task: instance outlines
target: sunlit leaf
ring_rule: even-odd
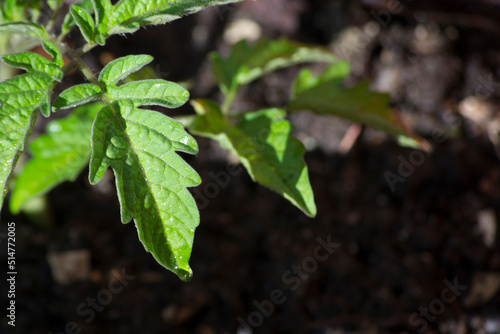
[[[199,222],[199,213],[194,200],[187,188],[198,185],[201,181],[198,175],[175,151],[197,154],[198,148],[195,140],[187,134],[181,124],[157,112],[136,108],[131,100],[116,101],[109,107],[105,107],[98,113],[93,127],[92,144],[92,155],[90,165],[90,182],[96,184],[109,166],[114,171],[121,210],[122,222],[127,223],[133,218],[137,227],[140,239],[147,251],[151,252],[157,261],[168,269],[174,272],[183,280],[190,280],[192,273],[188,262],[190,257],[195,229]]]
[[[227,149],[238,157],[254,181],[263,185],[283,196],[309,216],[316,216],[314,197],[309,180],[307,167],[304,161],[304,146],[296,139],[291,136],[292,128],[289,122],[284,119],[285,111],[278,109],[268,109],[244,114],[237,124],[233,125],[224,118],[218,106],[209,100],[195,100],[193,103],[198,115],[188,126],[193,133],[217,140],[223,148]]]
[[[156,0],[152,1],[148,0],[121,0],[116,5],[112,5],[110,0],[94,0],[95,11],[97,15],[97,30],[105,37],[115,34],[131,33],[143,26],[163,24],[181,17],[185,15],[197,12],[209,6],[233,3],[243,1],[241,0]]]
[[[122,57],[112,61],[104,67],[99,76],[99,82],[104,85],[109,86],[114,85],[121,80],[125,79],[130,74],[137,71],[148,64],[153,60],[153,57],[149,55],[130,55],[128,56]]]
[[[179,85],[168,81],[158,79],[156,80],[149,80],[135,81],[116,87],[109,87],[107,93],[113,100],[120,100],[127,99],[133,101],[136,106],[145,105],[158,105],[170,108],[174,108],[186,103],[189,97],[188,91]]]
[[[53,82],[52,78],[46,75],[36,72],[18,76],[0,83],[0,193],[6,194],[6,183],[15,165],[29,133],[29,129],[35,117],[35,111],[43,103],[49,87]],[[0,198],[0,208],[3,201],[3,195]]]
[[[6,55],[2,56],[2,60],[10,66],[23,69],[29,72],[39,72],[50,76],[57,80],[61,80],[63,76],[62,70],[56,63],[47,59],[42,56],[35,53],[29,52],[16,53],[18,54]]]
[[[53,106],[56,110],[60,109],[64,109],[71,108],[77,106],[96,100],[100,97],[101,93],[101,88],[93,84],[81,84],[79,85],[73,86],[62,92],[54,102]]]

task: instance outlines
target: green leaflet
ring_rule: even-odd
[[[94,40],[95,40],[94,22],[90,14],[84,9],[76,5],[72,5],[70,8],[70,12],[79,28],[82,35],[88,44],[95,44]]]
[[[193,133],[216,140],[226,149],[238,156],[253,180],[267,187],[283,196],[309,216],[313,217],[317,214],[313,193],[309,182],[308,173],[303,157],[305,151],[303,145],[296,139],[291,136],[292,127],[288,121],[284,120],[285,111],[278,109],[269,109],[244,114],[237,124],[233,125],[224,118],[218,106],[209,100],[194,100],[193,104],[198,115],[188,126]]]
[[[108,30],[112,23],[110,24],[113,11],[113,6],[110,0],[92,0],[94,11],[96,15],[96,21],[97,31],[105,37],[109,36],[108,35]]]
[[[424,147],[424,141],[406,129],[397,116],[389,109],[388,105],[390,98],[388,94],[369,91],[369,83],[362,83],[350,88],[344,89],[340,87],[341,80],[349,73],[349,64],[344,61],[333,65],[322,74],[316,77],[312,75],[310,71],[305,69],[300,72],[292,88],[291,100],[288,107],[288,111],[310,110],[316,113],[334,115],[356,122],[362,123],[376,129],[382,130],[398,139],[401,145],[413,147]]]
[[[113,6],[109,0],[94,0],[94,7],[97,14],[97,30],[105,37],[115,34],[130,33],[135,31],[143,26],[152,25],[163,24],[181,17],[188,14],[194,13],[210,6],[239,2],[243,0],[122,0]]]
[[[338,60],[329,50],[318,47],[307,45],[290,41],[285,38],[275,40],[262,39],[255,46],[251,46],[244,40],[234,45],[230,54],[226,59],[222,58],[218,53],[214,52],[209,55],[212,63],[212,71],[215,78],[224,94],[228,95],[233,94],[238,90],[239,86],[247,84],[256,79],[262,76],[278,69],[302,63],[311,62],[334,62]]]
[[[98,79],[101,84],[105,86],[110,86],[114,85],[125,78],[132,73],[137,71],[148,64],[153,60],[153,57],[149,55],[130,55],[128,56],[122,57],[114,60],[105,66],[101,72]]]
[[[62,109],[66,109],[81,105],[98,99],[101,95],[101,89],[97,85],[91,84],[79,84],[71,87],[62,92],[57,98],[54,102],[53,107],[57,110]]]
[[[62,119],[50,122],[47,128],[47,133],[36,138],[29,145],[28,149],[32,157],[22,170],[17,177],[10,199],[9,205],[12,213],[17,214],[25,203],[31,198],[42,195],[64,181],[68,180],[72,181],[78,176],[89,161],[91,150],[90,142],[92,123],[98,111],[103,107],[103,103],[96,103],[77,108],[68,116]]]
[[[63,78],[63,73],[60,67],[56,63],[45,58],[35,53],[29,52],[22,52],[15,54],[2,56],[2,60],[9,65],[13,67],[24,69],[28,72],[36,71],[50,76],[59,81]]]
[[[120,81],[124,79],[132,73],[136,72],[151,62],[153,57],[146,55],[131,55],[125,57],[119,58],[109,63],[101,72],[99,77],[99,81],[105,88],[105,94],[111,101],[124,100],[134,101],[136,106],[147,105],[158,105],[170,108],[175,108],[180,106],[189,100],[189,94],[187,90],[177,84],[160,79],[135,81],[119,86],[114,86]]]
[[[24,18],[23,11],[23,7],[21,3],[20,3],[16,0],[4,0],[3,3],[3,9],[2,7],[4,19],[6,21],[16,21],[21,20]]]
[[[64,67],[64,63],[63,58],[58,48],[51,42],[47,41],[43,41],[42,44],[43,49],[53,58],[52,61],[60,68]]]
[[[105,107],[99,112],[93,125],[92,140],[92,151],[89,180],[93,184],[97,183],[109,166],[114,170],[123,224],[134,218],[140,239],[147,251],[151,252],[157,261],[168,269],[174,272],[185,282],[193,275],[188,263],[190,257],[195,229],[199,222],[199,213],[194,200],[187,188],[198,185],[201,181],[198,175],[175,151],[197,154],[198,149],[196,141],[186,133],[182,125],[166,116],[150,110],[139,109],[129,100],[113,102],[112,107]]]
[[[46,88],[45,95],[40,97],[37,105],[40,109],[41,113],[46,117],[50,117],[50,97],[56,81],[60,81],[63,76],[61,61],[62,63],[62,57],[56,46],[53,43],[45,41],[42,45],[47,52],[53,56],[53,60],[51,61],[37,54],[30,52],[24,52],[2,56],[3,61],[10,66],[23,69],[27,71],[29,76],[27,78],[36,73],[46,76],[52,79],[50,84]],[[4,83],[0,83],[1,86]]]
[[[11,22],[28,20],[35,23],[38,19],[40,14],[41,3],[40,5],[41,0],[27,0],[23,1],[15,0],[4,0],[0,2],[0,21],[9,21]]]
[[[69,11],[64,18],[63,21],[61,28],[61,38],[67,34],[75,24],[75,21],[71,13],[71,11]],[[83,9],[89,13],[93,13],[93,5],[91,0],[83,0],[76,3],[77,6]]]
[[[44,27],[34,23],[28,22],[6,22],[4,23],[0,23],[0,33],[5,33],[14,34],[12,33],[20,34],[39,39],[48,39],[48,35]]]
[[[121,100],[125,99],[134,101],[136,106],[145,105],[157,105],[169,108],[175,108],[185,103],[189,99],[189,95],[188,91],[179,85],[174,83],[159,79],[154,80],[148,80],[136,81],[125,84],[118,87],[108,87],[107,95],[111,97],[114,100]]]
[[[53,82],[52,78],[40,73],[35,72],[18,76],[0,83],[0,190],[5,196],[6,190],[6,182],[11,173],[19,155],[23,148],[28,135],[30,127],[35,117],[35,110],[43,103],[47,101],[44,98]],[[3,201],[3,195],[0,199],[0,208]]]
[[[5,21],[9,20],[13,20],[13,17],[12,17],[16,9],[16,1],[14,0],[6,0],[2,3],[4,4],[1,6],[2,15]]]
[[[134,81],[120,86],[114,86],[119,82],[124,79],[132,73],[136,72],[151,62],[153,57],[146,55],[131,55],[125,57],[119,58],[109,63],[101,72],[98,80],[105,90],[105,95],[110,101],[125,100],[133,101],[135,106],[148,105],[158,105],[170,108],[175,108],[181,106],[189,99],[189,95],[188,91],[179,85],[162,79]]]

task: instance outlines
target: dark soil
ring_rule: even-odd
[[[500,333],[500,245],[496,236],[500,207],[499,121],[500,93],[500,7],[496,1],[418,1],[262,0],[205,11],[164,26],[152,27],[125,37],[113,37],[104,48],[95,49],[87,60],[97,72],[105,55],[117,57],[131,53],[146,53],[155,56],[154,66],[168,81],[191,80],[193,97],[220,98],[209,72],[207,53],[213,50],[228,51],[222,36],[232,19],[249,18],[259,23],[266,37],[286,36],[305,42],[323,44],[350,60],[353,70],[346,85],[368,78],[376,89],[390,91],[394,107],[415,131],[433,143],[433,151],[426,153],[399,147],[394,141],[371,129],[364,129],[351,148],[339,149],[340,142],[351,124],[333,117],[317,117],[305,112],[290,118],[309,150],[306,156],[319,215],[311,220],[278,195],[252,182],[245,171],[233,175],[228,186],[217,188],[217,194],[206,202],[200,198],[201,218],[190,263],[194,271],[193,281],[185,283],[156,263],[140,243],[133,223],[122,225],[111,173],[97,188],[89,185],[86,170],[76,182],[62,184],[47,196],[49,210],[41,219],[26,215],[12,216],[4,206],[0,233],[6,233],[8,222],[15,222],[17,234],[16,328],[10,327],[2,316],[0,332],[15,333],[326,333]],[[235,104],[241,110],[285,105],[296,68],[272,74],[246,88]],[[83,279],[64,284],[57,282],[48,256],[76,250],[91,254],[90,270]],[[215,176],[228,168],[228,156],[213,143],[199,138],[200,152],[197,158],[185,157],[205,180],[198,190],[204,192]],[[106,301],[93,312],[90,304],[94,298]],[[0,263],[8,262],[3,241]],[[332,249],[316,249],[328,242],[335,243]],[[124,288],[110,294],[110,283]],[[168,114],[192,112],[188,106]],[[192,37],[202,30],[207,34],[202,40]],[[2,295],[1,309],[8,307]]]

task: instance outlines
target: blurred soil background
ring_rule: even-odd
[[[132,35],[112,37],[105,47],[93,50],[86,60],[96,73],[106,61],[135,52],[154,55],[153,66],[161,78],[188,82],[193,97],[222,98],[211,78],[207,54],[214,49],[224,53],[241,34],[249,38],[286,36],[299,41],[324,45],[352,63],[352,74],[344,81],[346,86],[368,79],[374,89],[391,93],[393,106],[413,130],[434,144],[430,154],[402,148],[384,134],[332,117],[320,117],[304,112],[289,117],[308,150],[306,157],[318,208],[317,218],[309,219],[281,197],[252,182],[245,171],[231,176],[229,185],[218,187],[214,197],[201,202],[201,225],[197,228],[191,262],[195,278],[186,284],[156,263],[139,242],[133,222],[122,226],[111,172],[95,187],[90,186],[86,170],[74,183],[64,183],[46,196],[48,211],[44,217],[12,216],[4,206],[0,233],[7,233],[7,222],[15,221],[17,270],[16,295],[17,314],[15,331],[1,317],[1,333],[181,333],[308,333],[327,334],[358,333],[500,333],[500,246],[497,236],[500,201],[499,131],[500,127],[500,5],[497,1],[297,0],[262,0],[210,9],[163,26],[149,27]],[[239,111],[285,105],[297,67],[272,74],[246,87],[234,105]],[[186,157],[205,181],[197,190],[212,193],[206,187],[234,161],[214,143],[199,137],[200,151],[198,157]],[[340,244],[326,260],[310,265],[320,238]],[[281,290],[286,301],[274,306],[270,315],[255,305],[270,299],[275,289]],[[108,303],[92,313],[88,303],[98,297]],[[398,168],[405,175],[391,186],[386,175],[398,175]],[[177,110],[165,111],[170,115],[192,112],[190,105]],[[0,263],[7,265],[5,243],[1,242]],[[293,273],[294,268],[306,265],[310,272]],[[66,83],[81,82],[82,78],[74,74]],[[448,285],[466,286],[451,294]],[[110,284],[124,289],[108,294]],[[7,309],[4,295],[0,307]],[[250,328],[241,325],[242,320],[250,324]]]

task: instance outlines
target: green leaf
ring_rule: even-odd
[[[140,239],[147,251],[151,252],[157,261],[168,269],[174,272],[184,281],[189,280],[193,274],[188,263],[190,257],[195,229],[199,222],[199,214],[194,199],[186,188],[198,185],[201,181],[198,175],[175,151],[197,154],[198,149],[196,141],[186,133],[182,125],[166,116],[154,111],[136,108],[130,100],[116,101],[109,107],[105,107],[99,112],[93,125],[92,150],[89,179],[92,184],[97,183],[109,166],[114,171],[121,210],[122,222],[126,223],[134,218]]]
[[[374,92],[370,91],[368,82],[362,83],[350,88],[344,89],[340,87],[341,81],[349,72],[349,65],[345,61],[333,65],[322,74],[316,77],[307,69],[301,71],[292,87],[292,97],[288,107],[289,112],[304,110],[309,110],[322,115],[335,115],[351,121],[358,122],[383,131],[395,137],[406,146],[425,148],[425,141],[409,131],[395,113],[391,111],[388,105],[390,98],[388,94]]]
[[[22,8],[18,2],[17,4],[17,0],[5,0],[3,3],[3,8],[4,20],[7,21],[16,21],[20,19],[22,15],[21,14]]]
[[[137,71],[148,64],[153,60],[153,57],[149,55],[130,55],[128,56],[122,57],[115,60],[106,65],[101,72],[98,79],[100,83],[106,86],[112,86],[121,80],[125,79],[130,74]]]
[[[239,86],[247,84],[260,77],[278,69],[287,67],[302,63],[311,62],[335,62],[339,60],[327,49],[322,48],[289,41],[285,37],[277,40],[262,39],[255,46],[251,46],[244,40],[234,45],[228,58],[224,59],[218,53],[214,52],[210,54],[213,74],[223,93],[227,95],[235,92]]]
[[[48,76],[40,73],[31,73],[18,76],[0,83],[0,192],[6,194],[6,182],[14,167],[20,152],[24,149],[24,144],[30,131],[30,127],[35,118],[36,113],[34,111],[43,103],[49,87],[54,81]],[[0,198],[0,209],[3,201],[3,195]]]
[[[59,184],[67,180],[74,181],[90,160],[91,148],[90,143],[92,124],[97,112],[103,107],[103,103],[95,103],[77,108],[68,116],[62,119],[50,122],[47,127],[47,133],[36,138],[29,145],[28,150],[32,156],[31,160],[26,164],[17,177],[9,202],[10,209],[13,214],[17,214],[28,200],[46,193]]]
[[[233,125],[224,118],[218,106],[209,100],[194,100],[193,104],[198,115],[188,127],[193,133],[217,140],[223,148],[227,149],[238,157],[254,181],[258,182],[281,195],[309,216],[314,217],[316,213],[316,207],[314,201],[314,197],[308,176],[308,171],[303,158],[305,150],[303,144],[291,136],[292,128],[291,124],[284,119],[285,111],[278,109],[268,109],[244,114],[237,124]]]
[[[48,39],[48,35],[44,27],[41,26],[34,23],[28,22],[6,22],[4,23],[0,23],[0,33],[19,34],[39,39]]]
[[[56,110],[72,108],[98,99],[101,94],[101,89],[97,85],[91,84],[82,84],[73,86],[62,92],[54,102],[53,106]]]
[[[98,32],[106,37],[108,36],[108,30],[110,26],[110,22],[112,15],[113,10],[113,6],[110,0],[93,0],[93,5],[94,11],[96,15],[96,25]]]
[[[95,32],[94,31],[94,22],[91,16],[87,11],[80,7],[76,5],[72,5],[70,8],[71,15],[72,15],[75,21],[87,43],[91,44],[95,44],[94,39]]]
[[[113,6],[109,0],[94,0],[98,21],[98,25],[97,30],[106,37],[114,34],[131,33],[143,26],[152,25],[163,24],[181,17],[188,14],[194,13],[210,6],[239,2],[243,0],[138,0],[122,0]]]
[[[51,112],[50,100],[51,94],[52,96],[53,84],[51,84],[47,89],[46,94],[41,98],[40,103],[40,111],[44,117],[49,117]]]
[[[63,78],[63,73],[60,67],[56,63],[49,60],[38,54],[30,52],[24,52],[15,54],[2,56],[2,60],[7,64],[13,67],[20,68],[25,70],[29,72],[39,72],[50,76],[59,81]]]
[[[71,11],[68,11],[63,20],[63,22],[61,28],[61,36],[63,36],[67,34],[75,24],[75,21],[71,13]],[[92,13],[94,9],[93,8],[92,0],[83,0],[78,2],[75,4],[89,13]]]
[[[186,103],[189,98],[189,92],[181,86],[175,83],[159,79],[155,80],[145,80],[132,82],[116,87],[108,87],[107,95],[114,100],[121,100],[125,99],[132,100],[136,106],[145,105],[157,105],[169,108],[176,108]]]
[[[58,9],[59,7],[63,5],[64,1],[65,0],[47,0],[47,3],[50,9],[54,11]]]
[[[47,41],[43,41],[42,44],[43,49],[53,58],[52,60],[58,67],[63,68],[64,64],[63,58],[58,48],[51,42]]]

